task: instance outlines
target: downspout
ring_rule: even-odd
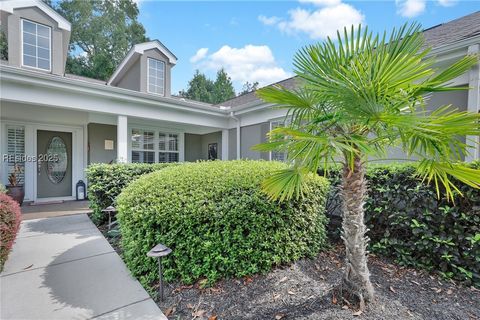
[[[230,117],[235,120],[237,124],[236,129],[236,150],[237,160],[241,159],[241,134],[240,129],[241,131],[240,123],[240,119],[235,116],[233,111],[231,112],[230,113]]]

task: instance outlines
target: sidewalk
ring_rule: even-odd
[[[32,220],[22,222],[21,230],[0,278],[1,291],[0,296],[1,307],[0,316],[1,320],[20,319],[24,320],[35,319],[140,319],[167,319],[139,283],[129,273],[123,262],[107,241],[85,214],[67,216]]]

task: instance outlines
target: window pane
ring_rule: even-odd
[[[155,161],[155,156],[154,152],[144,152],[144,162],[147,163],[154,163]]]
[[[156,93],[156,87],[152,84],[150,84],[149,87],[149,92],[154,93]]]
[[[179,153],[168,153],[168,162],[178,162],[179,157],[178,154]]]
[[[132,142],[132,148],[135,149],[140,149],[140,145],[141,135],[140,131],[136,129],[133,129],[132,132],[132,138],[131,136]]]
[[[166,135],[163,133],[159,133],[159,150],[166,150]]]
[[[39,57],[38,62],[38,68],[45,69],[45,70],[49,70],[50,68],[50,62],[49,60],[41,59]]]
[[[32,56],[36,56],[36,47],[31,45],[25,44],[23,46],[23,53]]]
[[[29,44],[35,46],[36,44],[36,39],[35,35],[34,35],[27,33],[24,32],[23,35],[23,39],[24,43]]]
[[[24,58],[23,64],[26,66],[37,67],[36,63],[36,59],[33,57],[25,55],[23,55],[23,60]]]
[[[144,132],[143,137],[143,149],[152,150],[154,149],[154,132]]]
[[[160,151],[159,156],[158,162],[163,163],[167,162],[167,153],[161,152]]]
[[[47,49],[38,48],[38,57],[43,59],[48,60],[50,59],[50,51]],[[26,44],[25,46],[27,46]]]
[[[154,152],[142,151],[132,151],[132,162],[135,163],[154,163]]]
[[[172,151],[177,151],[178,149],[178,135],[174,134],[169,134],[169,150]]]
[[[36,32],[36,26],[35,24],[25,20],[23,20],[23,29],[26,33],[27,32],[35,34]]]
[[[50,28],[41,25],[37,25],[37,29],[38,35],[39,35],[43,37],[50,38]]]
[[[49,49],[49,39],[47,38],[41,37],[37,37],[37,45],[42,48],[47,49]]]

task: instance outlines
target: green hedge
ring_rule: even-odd
[[[282,203],[269,201],[260,189],[260,182],[273,172],[285,167],[283,163],[259,161],[213,161],[187,164],[153,173],[137,180],[124,189],[118,199],[118,218],[120,226],[124,259],[130,270],[146,287],[158,278],[157,262],[153,259],[146,257],[146,253],[157,243],[162,243],[173,249],[173,253],[163,263],[166,280],[177,278],[188,284],[201,279],[210,284],[222,277],[242,276],[270,270],[272,266],[317,254],[326,244],[324,205],[329,184],[326,179],[313,175],[308,178],[307,197],[301,200]]]
[[[92,217],[95,223],[99,223],[104,222],[105,218],[101,211],[112,204],[125,186],[145,174],[160,170],[173,165],[178,165],[173,163],[168,164],[164,163],[154,164],[126,163],[117,163],[115,164],[91,164],[86,170],[88,185],[88,198],[90,202],[90,206],[94,212]]]
[[[370,249],[375,252],[392,257],[401,265],[416,267],[438,272],[446,277],[466,282],[468,284],[480,285],[480,191],[464,185],[459,186],[464,196],[456,195],[454,204],[444,198],[438,199],[434,187],[423,184],[419,178],[415,176],[415,168],[410,164],[398,165],[377,165],[367,169],[367,177],[369,189],[369,196],[366,202],[366,222],[369,229],[368,236],[372,239]],[[339,184],[339,174],[332,174],[330,178],[333,190],[329,197],[329,213],[335,215],[332,211],[336,209],[338,214],[338,195],[336,191]],[[476,163],[471,165],[480,168],[480,164]],[[336,221],[332,216],[331,221]]]

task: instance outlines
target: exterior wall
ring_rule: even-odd
[[[236,160],[237,158],[237,130],[236,128],[234,129],[229,129],[229,146],[228,159],[231,160]]]
[[[37,8],[24,8],[20,9],[15,9],[13,14],[8,15],[8,32],[7,36],[8,40],[8,55],[9,65],[21,67],[22,62],[21,23],[21,19],[26,19],[51,27],[51,73],[59,75],[63,75],[65,71],[65,66],[67,55],[68,46],[70,38],[70,32],[59,28],[57,23],[47,15]],[[4,23],[2,14],[2,24]]]
[[[115,162],[117,155],[117,127],[114,125],[103,124],[93,123],[89,123],[88,126],[88,164],[97,163],[106,163]],[[114,140],[114,146],[113,150],[105,150],[105,140]]]
[[[268,122],[247,126],[241,128],[241,157],[249,159],[260,159],[269,160],[269,154],[265,152],[260,152],[252,150],[251,149],[254,145],[268,141],[266,135],[269,131],[270,126]]]
[[[211,143],[217,143],[217,159],[221,160],[222,148],[222,135],[221,130],[220,132],[216,132],[207,134],[201,136],[201,155],[203,160],[208,160],[208,145]]]
[[[185,161],[192,162],[203,159],[202,152],[202,135],[194,134],[185,134]]]
[[[141,67],[141,62],[139,58],[125,74],[116,86],[127,89],[131,90],[140,91],[140,80],[142,76]]]
[[[147,73],[148,63],[147,59],[152,58],[165,62],[165,84],[164,82],[165,88],[165,96],[167,97],[171,96],[171,71],[172,65],[168,62],[168,58],[157,49],[153,49],[149,50],[146,50],[140,59],[141,66],[140,87],[140,92],[147,92]]]

